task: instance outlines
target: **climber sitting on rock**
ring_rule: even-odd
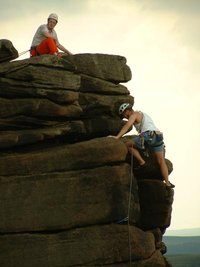
[[[40,25],[33,38],[31,46],[30,53],[31,57],[46,54],[51,54],[60,57],[62,54],[58,52],[58,48],[59,49],[65,53],[62,55],[71,55],[72,53],[68,51],[65,47],[60,44],[58,40],[56,31],[54,29],[58,21],[58,16],[53,13],[48,16],[47,24]]]
[[[116,136],[109,136],[117,139],[121,138],[124,134],[128,132],[133,125],[137,129],[138,135],[133,137],[133,141],[130,140],[126,141],[126,145],[130,153],[135,157],[138,162],[140,168],[145,168],[145,161],[139,153],[138,149],[144,149],[144,143],[147,143],[153,152],[158,163],[165,183],[167,187],[172,188],[176,187],[171,183],[169,182],[168,177],[168,169],[165,160],[164,153],[164,149],[163,134],[159,131],[150,117],[145,113],[138,111],[134,111],[131,104],[127,103],[123,103],[119,108],[119,114],[122,118],[126,118],[127,120],[126,124],[122,128]]]

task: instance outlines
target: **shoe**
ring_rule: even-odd
[[[166,183],[166,187],[169,188],[175,188],[175,184],[174,186],[170,181],[168,186]]]

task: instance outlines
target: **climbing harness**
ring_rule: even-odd
[[[141,149],[143,152],[144,156],[149,157],[149,152],[151,151],[151,147],[152,148],[158,147],[163,145],[164,147],[163,134],[159,131],[148,131],[146,132],[141,132],[143,133],[139,134],[140,140],[140,145]]]

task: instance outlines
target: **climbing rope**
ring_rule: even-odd
[[[130,218],[131,202],[132,191],[133,177],[133,156],[131,153],[131,172],[129,192],[128,210],[127,214],[128,214],[127,218],[128,226],[128,235],[129,251],[129,257],[130,267],[132,266],[132,255],[131,250],[132,252],[131,239],[131,235]]]
[[[18,54],[19,56],[19,57],[25,54],[30,51],[30,49],[25,51],[24,51]]]
[[[132,266],[132,254],[131,237],[131,231],[130,218],[131,202],[132,191],[133,179],[134,175],[133,174],[133,156],[131,153],[131,167],[130,180],[129,193],[128,206],[127,217],[124,218],[116,222],[117,223],[119,224],[127,222],[128,230],[128,241],[129,255],[129,259],[130,267]]]

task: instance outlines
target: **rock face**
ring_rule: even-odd
[[[157,166],[150,155],[148,159],[151,163],[150,170],[144,173],[135,172],[133,168],[135,163],[130,158],[123,140],[116,140],[107,136],[118,132],[123,123],[117,115],[118,106],[125,101],[134,104],[134,99],[125,86],[121,84],[131,79],[131,72],[124,57],[115,55],[91,54],[79,54],[59,59],[54,56],[42,56],[24,60],[4,63],[0,64],[0,225],[0,266],[9,267],[31,267],[40,266],[45,267],[66,266],[109,266],[160,267],[169,266],[162,254],[162,236],[165,230],[170,224],[174,190],[165,188]],[[169,172],[172,172],[172,163],[168,161]],[[128,215],[128,225],[126,219]]]

